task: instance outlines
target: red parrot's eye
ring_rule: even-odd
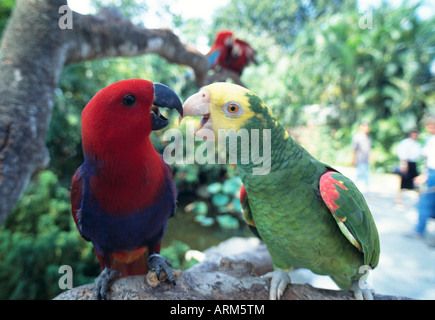
[[[123,97],[122,104],[128,107],[133,107],[136,103],[136,99],[134,95],[129,94]]]

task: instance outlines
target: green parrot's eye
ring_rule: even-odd
[[[124,105],[128,107],[133,107],[136,103],[136,99],[134,95],[128,94],[123,98],[122,102],[123,104]]]
[[[224,105],[223,110],[225,114],[231,117],[240,116],[242,113],[243,115],[243,110],[241,106],[238,102],[232,101]]]

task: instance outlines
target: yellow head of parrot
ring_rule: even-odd
[[[183,105],[183,117],[190,116],[202,116],[200,124],[195,130],[195,135],[200,136],[204,135],[203,130],[212,130],[216,136],[219,129],[223,129],[228,130],[232,129],[237,131],[244,127],[247,121],[254,117],[262,117],[262,115],[253,111],[249,100],[250,96],[257,96],[253,92],[241,86],[224,82],[219,82],[205,86],[197,93],[188,98]],[[267,109],[267,113],[272,114],[269,108],[263,102],[261,107]]]

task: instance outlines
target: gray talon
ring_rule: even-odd
[[[172,274],[170,266],[172,266],[171,262],[160,255],[158,254],[153,254],[149,256],[148,261],[149,268],[156,273],[157,277],[157,278],[160,282],[160,274],[162,270],[165,272],[168,277],[168,280],[174,285],[176,285],[175,277]]]
[[[113,270],[109,268],[105,267],[103,271],[100,274],[95,280],[95,284],[94,297],[95,300],[107,300],[107,292],[109,291],[110,287],[110,282],[115,278],[122,275],[121,274],[118,270]]]

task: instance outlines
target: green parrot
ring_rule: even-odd
[[[222,130],[240,132],[244,129],[249,135],[251,143],[241,143],[237,145],[237,169],[243,183],[241,191],[241,200],[244,218],[252,230],[265,243],[272,258],[274,270],[263,277],[271,278],[270,291],[270,299],[280,299],[290,281],[289,272],[292,267],[307,268],[317,274],[330,276],[341,289],[352,290],[356,299],[373,299],[373,293],[362,280],[367,277],[366,272],[378,265],[380,251],[379,236],[375,223],[365,199],[352,181],[331,167],[317,160],[291,138],[282,126],[278,123],[269,107],[253,92],[243,87],[229,83],[214,83],[204,87],[197,93],[191,96],[183,105],[183,116],[202,116],[199,126],[194,131],[196,136],[218,136]],[[253,155],[252,149],[248,162],[240,156],[252,145],[255,131],[258,142],[256,146],[263,151],[264,163],[260,163]],[[208,134],[204,131],[212,131],[213,135]],[[269,165],[264,171],[265,163]],[[263,136],[258,132],[263,131]]]

